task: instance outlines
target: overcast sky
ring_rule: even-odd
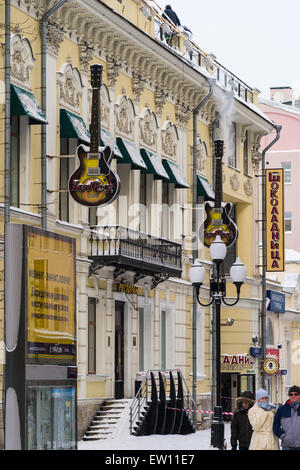
[[[175,10],[182,24],[188,26],[193,33],[193,39],[204,52],[215,54],[219,62],[251,87],[257,87],[261,92],[261,96],[269,99],[269,87],[291,86],[300,93],[300,0],[252,0],[248,3],[244,0],[213,0],[209,1],[197,0],[173,0],[164,2],[156,0],[157,4],[164,8],[168,3]]]

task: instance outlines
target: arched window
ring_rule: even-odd
[[[270,319],[269,318],[267,322],[266,335],[266,343],[270,345],[274,345],[274,336],[272,323]]]

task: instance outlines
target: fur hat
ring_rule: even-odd
[[[241,393],[240,398],[239,396],[236,400],[236,404],[237,408],[242,402],[248,402],[251,406],[253,405],[255,401],[254,394],[250,391],[245,391]]]
[[[292,393],[290,392],[298,393],[300,396],[300,387],[295,385],[293,385],[293,386],[289,388],[288,394]]]
[[[263,398],[269,398],[269,395],[267,391],[261,388],[256,392],[256,400],[259,400]]]

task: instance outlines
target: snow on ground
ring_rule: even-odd
[[[160,435],[156,434],[148,436],[142,436],[138,437],[130,435],[129,424],[129,414],[123,413],[117,427],[111,436],[103,440],[93,441],[78,441],[78,450],[164,450],[218,450],[210,446],[210,441],[211,433],[210,429],[198,431],[194,433],[186,435]],[[230,423],[225,421],[225,438],[227,442],[227,448],[230,449]]]

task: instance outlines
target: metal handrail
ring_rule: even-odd
[[[183,408],[188,411],[185,412],[191,417],[192,411],[188,410],[196,410],[196,404],[193,399],[191,393],[182,373],[180,369],[149,369],[146,374],[142,376],[141,386],[137,392],[135,397],[132,401],[130,408],[130,434],[133,434],[133,429],[136,423],[140,420],[142,412],[145,411],[147,404],[150,403],[151,397],[151,372],[153,373],[156,380],[158,380],[158,373],[160,372],[167,379],[170,372],[175,373],[174,378],[175,383],[177,380],[177,373],[179,373],[181,377],[183,386],[183,400],[184,398]],[[159,382],[157,382],[157,387],[159,390]],[[168,387],[166,391],[168,391]]]

